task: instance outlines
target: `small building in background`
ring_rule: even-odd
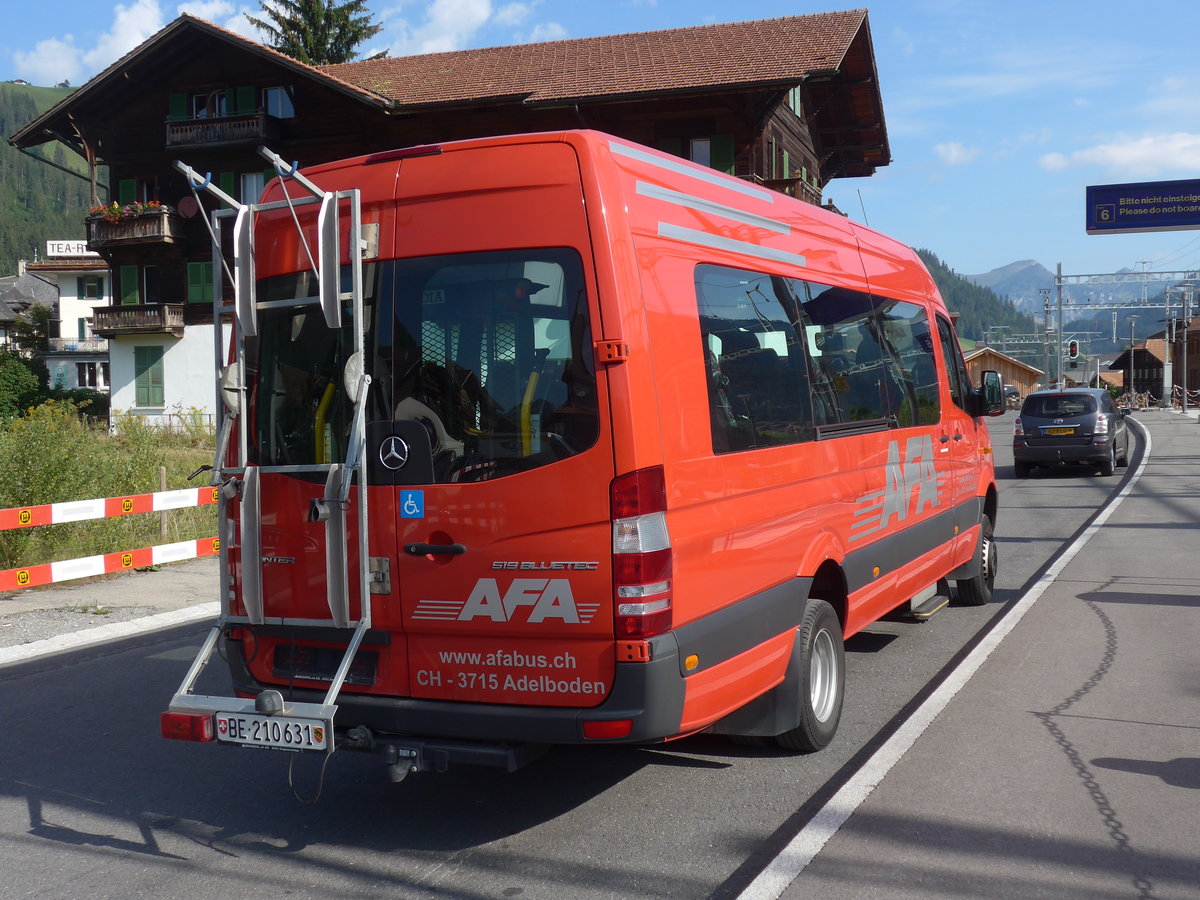
[[[89,251],[85,240],[53,240],[47,242],[45,259],[26,263],[25,270],[33,276],[53,285],[56,290],[55,312],[48,346],[43,355],[49,374],[50,387],[67,390],[84,388],[107,392],[110,384],[108,341],[91,330],[94,309],[110,305],[112,281],[107,264],[99,254]]]

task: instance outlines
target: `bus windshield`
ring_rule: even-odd
[[[574,250],[555,248],[462,254],[381,262],[367,267],[364,278],[366,370],[372,377],[367,420],[416,420],[426,427],[433,456],[434,483],[488,480],[568,458],[595,444],[599,427],[591,330],[581,260]],[[336,332],[327,328],[319,307],[315,303],[264,309],[257,338],[246,340],[253,439],[252,461],[262,465],[313,465],[343,461],[354,404],[342,383],[342,370],[354,347],[349,325]],[[304,297],[312,287],[307,273],[268,279],[259,284],[259,301]]]

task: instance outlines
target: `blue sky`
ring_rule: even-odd
[[[870,178],[832,181],[825,194],[854,219],[935,253],[959,273],[978,274],[1020,259],[1034,259],[1052,270],[1061,261],[1065,275],[1110,272],[1123,268],[1158,271],[1200,268],[1200,231],[1094,236],[1084,235],[1084,187],[1093,184],[1200,178],[1200,74],[1190,45],[1200,23],[1197,0],[1162,0],[1141,4],[1103,0],[916,0],[867,3],[893,160]],[[387,49],[396,55],[707,24],[851,8],[855,3],[801,4],[779,0],[743,0],[734,4],[712,0],[398,0],[367,0],[385,31],[367,50]],[[258,2],[199,0],[178,5],[170,0],[132,0],[114,5],[101,0],[58,0],[48,8],[30,3],[8,4],[0,47],[0,81],[21,78],[36,84],[82,83],[184,11],[253,37],[243,12],[260,13]]]

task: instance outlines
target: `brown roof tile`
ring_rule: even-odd
[[[362,61],[322,67],[320,71],[385,97],[404,107],[518,97],[530,103],[553,103],[578,99],[681,91],[706,87],[799,82],[806,74],[835,71],[866,20],[866,9],[852,10],[706,26]]]

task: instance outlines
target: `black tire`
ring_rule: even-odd
[[[1120,456],[1117,459],[1117,466],[1124,467],[1128,466],[1128,454],[1129,450],[1127,441]]]
[[[832,606],[823,600],[808,599],[797,636],[802,648],[802,661],[800,673],[800,725],[775,737],[778,746],[790,751],[809,752],[820,750],[832,740],[839,725],[845,690],[845,664],[842,626]]]
[[[1108,455],[1099,463],[1099,471],[1101,476],[1108,477],[1113,475],[1116,467],[1115,446],[1110,445]]]
[[[993,526],[990,517],[985,514],[981,519],[981,534],[977,552],[979,566],[977,575],[969,579],[956,581],[959,604],[966,606],[982,606],[992,602],[995,576],[998,565],[998,560],[994,537]]]
[[[1014,475],[1018,478],[1025,478],[1029,476],[1032,467],[1027,463],[1018,461],[1014,463]]]

